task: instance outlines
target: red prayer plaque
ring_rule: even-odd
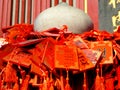
[[[77,49],[78,53],[78,57],[79,65],[79,70],[82,71],[87,70],[94,67],[96,66],[91,62],[93,61],[90,61],[90,60],[80,48]]]
[[[42,58],[42,63],[50,69],[53,70],[54,68],[54,54],[55,40],[52,38],[48,38],[47,41],[46,46],[45,46]]]
[[[19,48],[18,48],[14,50],[9,54],[3,58],[5,61],[8,61],[13,63],[14,64],[20,65],[25,67],[29,67],[31,64],[31,54],[27,53],[23,51]]]
[[[44,70],[43,70],[38,66],[34,63],[32,63],[31,66],[30,72],[31,72],[38,75],[42,76],[44,74]]]
[[[72,40],[66,42],[67,45],[75,45],[75,46],[80,48],[81,49],[88,49],[89,48],[83,39],[79,36],[75,36]]]
[[[80,48],[83,49],[88,49],[89,48],[82,38],[80,36],[76,36],[73,40],[74,45],[75,45]]]
[[[78,70],[79,68],[78,61],[77,48],[76,47],[71,45],[72,46],[68,45],[70,46],[64,45],[55,45],[55,68],[68,69]]]
[[[91,49],[101,51],[102,53],[102,59],[100,63],[105,64],[112,64],[113,62],[113,55],[112,46],[112,42],[108,41],[101,41],[97,42],[91,42]]]
[[[46,43],[47,45],[47,40],[45,40],[47,39],[43,40],[34,47],[36,48],[33,48],[30,52],[32,53],[32,57],[31,58],[32,62],[38,66],[40,66],[40,65],[42,62],[43,53],[45,49]]]
[[[101,51],[89,49],[82,49],[83,52],[88,59],[95,65],[96,65],[100,58],[102,53]]]

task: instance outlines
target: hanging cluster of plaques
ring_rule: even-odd
[[[23,39],[20,39],[20,41],[16,41],[17,39],[13,40],[14,42],[11,41],[10,43],[8,42],[10,45],[4,45],[3,44],[4,48],[2,47],[0,51],[4,51],[1,58],[5,66],[1,67],[0,79],[3,83],[0,83],[5,89],[22,88],[29,88],[29,83],[33,86],[37,87],[41,90],[54,90],[54,88],[58,88],[56,90],[60,90],[59,88],[64,88],[64,90],[67,88],[70,90],[71,86],[69,84],[69,71],[73,73],[74,75],[74,71],[80,72],[84,72],[84,79],[86,79],[86,75],[85,72],[88,70],[98,67],[100,65],[114,64],[113,57],[113,50],[117,52],[114,54],[118,56],[120,51],[119,45],[115,42],[112,42],[115,40],[110,40],[112,36],[104,32],[104,34],[99,31],[93,31],[81,34],[65,33],[64,28],[58,32],[58,29],[57,30],[58,33],[57,36],[50,36],[51,34],[48,37],[48,33],[47,32],[47,36],[40,33],[32,33],[34,32],[28,34],[27,38],[23,36]],[[10,76],[13,80],[13,75],[15,78],[15,80],[9,81],[8,77],[6,82],[3,78],[5,78],[3,74],[4,72],[6,76],[8,72],[12,70],[15,74]],[[7,52],[6,50],[7,48],[12,46],[12,48]],[[86,80],[84,80],[84,85],[82,86],[86,86]],[[7,83],[11,81],[12,84]],[[28,39],[29,36],[29,41],[24,39]],[[26,86],[24,86],[24,83],[26,83]],[[9,38],[6,35],[7,39]],[[66,74],[65,76],[62,74]],[[66,71],[66,73],[63,72]]]

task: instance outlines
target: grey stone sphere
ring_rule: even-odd
[[[64,25],[67,25],[69,31],[74,33],[77,34],[83,33],[83,32],[92,30],[94,26],[92,21],[90,17],[83,11],[79,9],[68,5],[69,4],[63,3],[62,3],[58,4],[58,5],[47,9],[41,12],[37,17],[34,22],[34,30],[38,32],[39,32],[55,27],[59,29],[60,28]]]

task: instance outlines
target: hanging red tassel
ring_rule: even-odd
[[[107,78],[109,79],[105,79],[105,90],[114,90],[114,78]]]
[[[19,86],[18,83],[15,83],[15,84],[12,90],[19,90]]]
[[[101,84],[100,82],[101,88],[101,90],[105,90],[104,81],[104,79],[102,75],[102,64],[100,64],[100,68],[101,72],[100,71],[101,75],[101,78],[100,76],[101,80]]]
[[[102,77],[101,76],[101,81],[100,86],[101,84],[101,89],[99,90],[105,90],[104,82],[104,78]]]
[[[19,88],[18,79],[17,79],[13,88],[13,90],[19,90]]]
[[[52,76],[52,72],[50,72],[50,85],[49,90],[54,90],[53,81]]]
[[[117,74],[117,76],[118,82],[117,89],[120,89],[120,66],[118,66],[116,70]]]
[[[59,79],[57,80],[60,86],[61,90],[64,90],[64,80],[62,70],[60,70],[60,82]],[[58,85],[58,87],[59,87],[59,86]]]
[[[101,72],[100,71],[101,75],[100,77],[99,74],[99,68],[96,69],[97,77],[96,75],[95,86],[95,90],[105,90],[104,83],[104,78],[102,76],[102,64],[100,64],[100,68]]]
[[[51,83],[50,86],[49,90],[54,90],[53,83]]]
[[[42,85],[42,89],[40,90],[48,90],[48,86],[47,81],[45,76],[44,75],[44,80]]]
[[[4,72],[3,75],[4,81],[7,82],[16,82],[17,78],[15,69],[13,68],[11,63],[8,62]]]
[[[87,90],[86,81],[86,72],[84,72],[84,79],[83,90]]]
[[[99,68],[96,69],[96,75],[97,73],[95,81],[95,89],[93,90],[101,90],[101,85],[100,84],[101,82],[99,74]]]
[[[2,88],[2,83],[1,76],[0,74],[0,90],[2,90],[2,89],[1,86]]]
[[[2,75],[5,69],[4,67],[0,73],[0,90],[4,89],[3,88],[2,89],[3,85]]]
[[[24,79],[23,77],[22,83],[20,89],[21,90],[28,90],[28,86],[30,78],[30,75],[26,75]]]
[[[56,79],[55,84],[54,82],[54,86],[58,89],[55,90],[64,90],[64,88],[62,88],[61,81],[62,80]]]
[[[68,71],[67,69],[67,73],[66,82],[65,89],[63,90],[72,90],[69,84],[69,80]]]

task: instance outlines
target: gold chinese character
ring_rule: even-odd
[[[115,23],[120,21],[120,11],[118,11],[118,15],[116,16],[112,16],[112,20],[113,26],[114,26],[118,25]]]
[[[109,3],[109,5],[113,5],[113,8],[116,8],[116,5],[115,0],[110,0]]]
[[[118,11],[118,15],[114,16],[116,15],[112,16],[112,21],[113,27],[115,27],[114,31],[116,31],[118,26],[118,24],[120,21],[120,11]]]
[[[117,3],[120,3],[120,0],[117,0]]]
[[[120,20],[120,11],[118,11],[118,15],[116,16],[117,18],[118,23]]]
[[[114,27],[116,27],[116,23],[117,17],[116,16],[112,16],[112,23]]]

